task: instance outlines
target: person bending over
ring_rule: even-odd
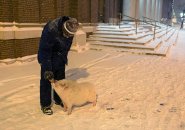
[[[73,37],[79,26],[77,19],[66,16],[61,17],[48,22],[44,27],[41,35],[39,47],[38,52],[38,61],[41,67],[40,91],[40,103],[42,112],[47,115],[52,115],[53,113],[52,108],[51,110],[52,98],[52,91],[51,84],[49,80],[53,79],[56,80],[60,80],[65,78],[65,65],[67,65],[68,60],[67,56],[70,49],[72,43]],[[54,101],[55,104],[60,105],[63,107],[63,104],[61,100],[55,91],[54,91],[53,95]]]

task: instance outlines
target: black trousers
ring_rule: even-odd
[[[44,72],[46,71],[44,66],[43,68],[41,64],[41,72],[40,87],[40,103],[41,107],[46,107],[51,105],[52,101],[52,91],[51,82],[50,84],[49,80],[44,79]],[[61,66],[60,69],[54,70],[53,71],[54,75],[54,79],[56,80],[60,80],[65,78],[65,65]],[[60,103],[62,102],[60,98],[54,90],[54,94],[53,96],[54,100],[56,103]]]

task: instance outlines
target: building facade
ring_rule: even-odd
[[[37,54],[38,46],[43,25],[48,21],[56,18],[65,15],[77,18],[79,22],[84,23],[96,23],[100,22],[111,23],[117,23],[125,15],[129,16],[133,18],[142,19],[143,16],[154,19],[159,21],[162,17],[166,17],[165,11],[163,8],[170,5],[162,4],[172,0],[23,0],[0,0],[0,59],[20,57],[33,54]]]

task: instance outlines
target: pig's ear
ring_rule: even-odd
[[[65,82],[65,86],[64,84],[65,88],[68,88],[69,87],[67,82]]]
[[[63,87],[67,86],[66,85],[66,84],[67,83],[63,82],[59,84]]]
[[[68,85],[66,82],[61,82],[60,85],[65,88],[69,86]]]
[[[63,88],[68,87],[68,83],[64,80],[62,80],[58,82],[61,87]]]
[[[63,82],[62,84],[64,85],[61,86],[65,88],[63,89],[67,89],[69,87],[67,82]]]
[[[64,90],[68,89],[68,86],[66,86],[65,85]]]

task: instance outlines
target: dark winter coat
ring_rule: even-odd
[[[66,16],[50,21],[45,25],[41,36],[39,48],[38,53],[38,62],[46,69],[44,70],[50,71],[59,69],[61,67],[65,66],[65,63],[66,65],[68,61],[67,56],[70,49],[72,43],[73,37],[67,38],[63,36],[62,27],[65,21],[69,19],[69,17]]]

